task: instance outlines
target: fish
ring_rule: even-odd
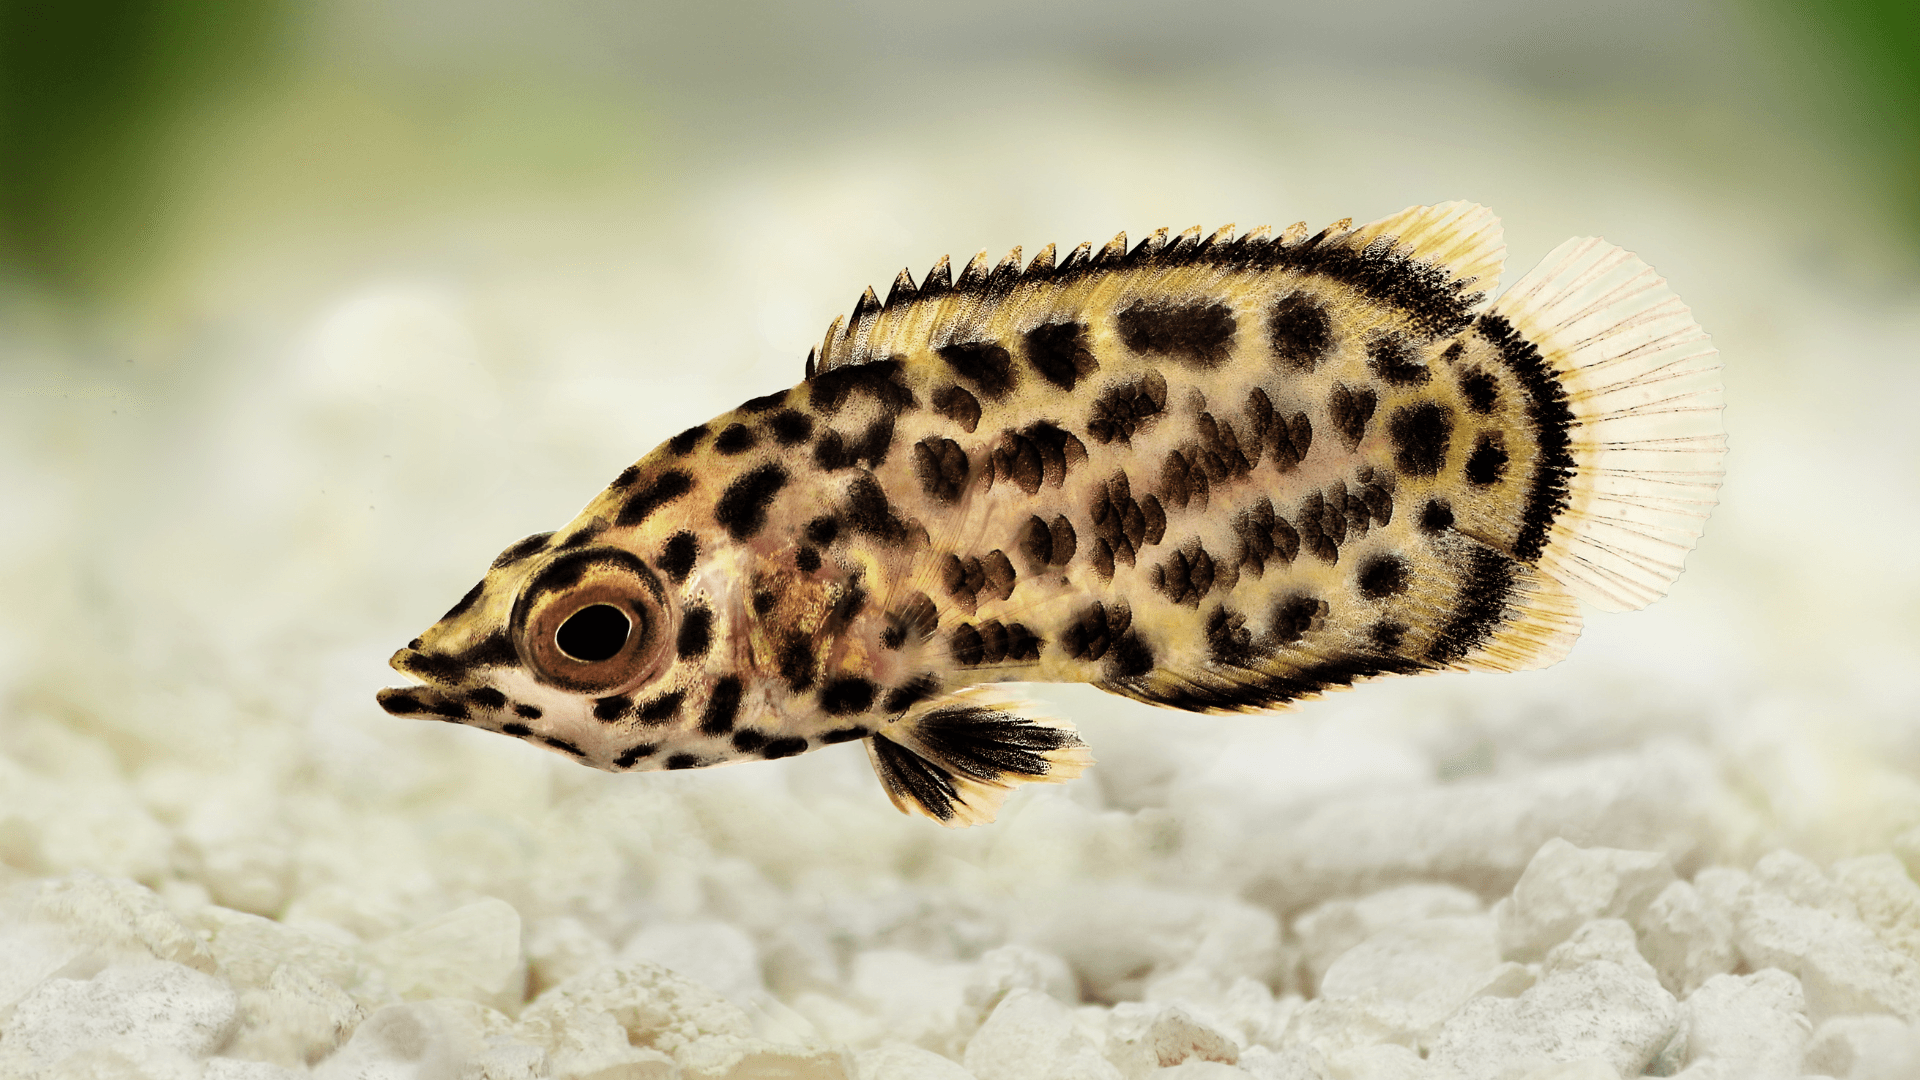
[[[1639,257],[1594,237],[1570,239],[1495,299],[1506,251],[1500,222],[1485,206],[1421,205],[1358,227],[1155,232],[1129,248],[1124,232],[1103,246],[973,257],[955,279],[945,256],[917,283],[902,269],[883,302],[870,287],[807,357],[803,381],[682,431],[624,470],[567,526],[510,544],[452,609],[390,660],[413,684],[377,693],[386,713],[499,731],[605,771],[676,770],[775,758],[859,740],[894,806],[951,827],[989,822],[1020,784],[1072,780],[1094,760],[1072,724],[1021,698],[1011,683],[1081,682],[1152,705],[1205,713],[1266,712],[1384,676],[1541,668],[1564,657],[1582,628],[1581,601],[1609,612],[1641,608],[1669,591],[1716,500],[1725,455],[1719,356],[1689,310]]]

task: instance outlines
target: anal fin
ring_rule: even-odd
[[[991,822],[1016,785],[1033,782],[1061,782],[1075,778],[1094,762],[1090,752],[1067,721],[1034,715],[1033,706],[980,688],[969,688],[924,704],[869,738],[867,745],[872,765],[894,805],[904,813],[920,813],[950,828]]]

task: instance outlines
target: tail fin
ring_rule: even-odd
[[[1519,335],[1535,345],[1562,382],[1574,418],[1568,435],[1575,464],[1567,510],[1554,522],[1538,567],[1581,598],[1605,610],[1637,610],[1662,596],[1678,576],[1716,501],[1725,450],[1720,369],[1716,351],[1687,308],[1652,269],[1634,255],[1594,237],[1566,241],[1494,303],[1491,311],[1507,319]]]

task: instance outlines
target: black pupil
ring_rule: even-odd
[[[631,626],[628,616],[616,607],[604,604],[596,604],[581,609],[566,620],[557,631],[555,640],[560,650],[573,659],[585,662],[600,662],[617,655],[626,642]]]

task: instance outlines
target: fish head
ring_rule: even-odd
[[[793,569],[797,529],[765,529],[748,540],[736,539],[685,511],[730,482],[727,473],[663,485],[664,463],[642,461],[560,532],[529,537],[502,551],[484,578],[433,626],[393,655],[389,665],[418,684],[379,691],[379,704],[392,715],[460,723],[520,738],[598,768],[617,771],[691,767],[784,755],[806,749],[811,712],[778,677],[773,641],[818,640],[840,585]],[[684,494],[638,521],[622,521],[627,508],[670,486]]]

